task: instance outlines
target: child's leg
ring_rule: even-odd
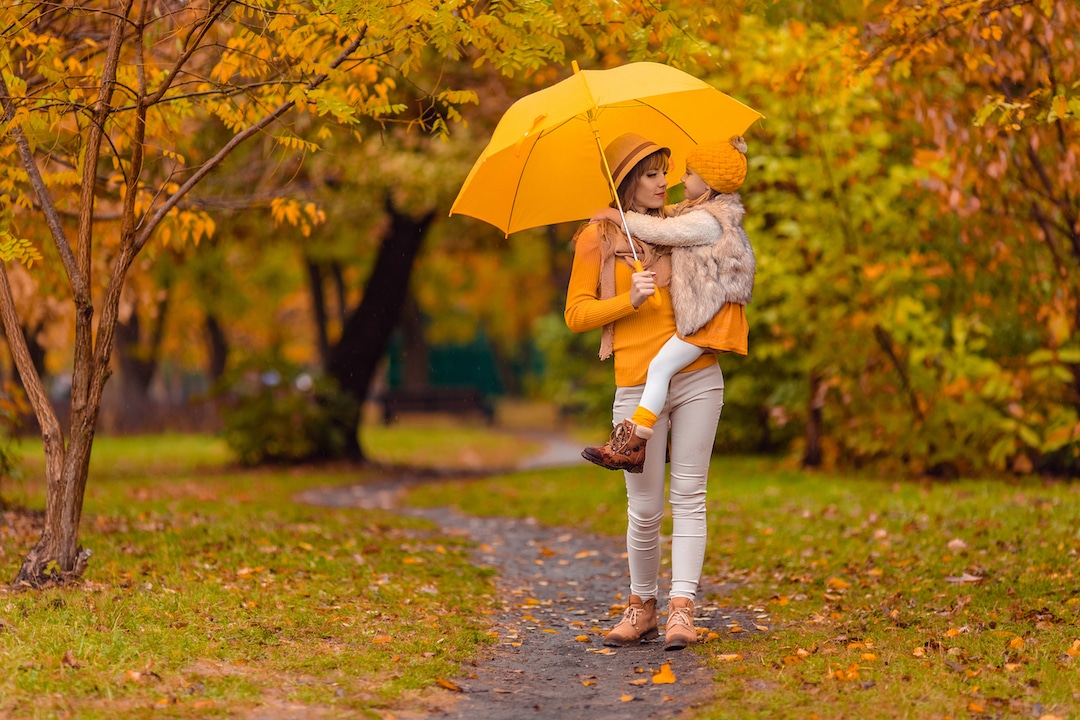
[[[616,425],[608,442],[603,446],[586,448],[582,453],[583,457],[593,463],[612,470],[624,470],[630,473],[641,473],[644,469],[647,442],[653,435],[653,428],[666,402],[669,384],[673,376],[700,356],[703,349],[684,341],[673,335],[664,345],[650,363],[647,378],[639,404],[632,417]]]
[[[673,335],[664,345],[650,363],[646,383],[637,409],[631,419],[634,423],[643,427],[652,428],[666,401],[670,381],[675,374],[697,359],[703,353],[702,348],[684,341]]]

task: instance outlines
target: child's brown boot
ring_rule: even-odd
[[[669,603],[669,613],[665,633],[664,650],[676,650],[681,649],[697,641],[697,635],[694,623],[694,602],[688,598],[680,597],[673,597]]]
[[[656,607],[656,599],[652,598],[643,602],[639,596],[631,594],[629,599],[629,603],[620,622],[604,637],[603,645],[616,647],[631,645],[656,638],[659,634]]]
[[[647,440],[653,436],[653,429],[640,426],[627,419],[614,427],[608,442],[605,446],[584,448],[581,456],[593,463],[610,470],[624,470],[631,473],[642,473],[644,464]]]

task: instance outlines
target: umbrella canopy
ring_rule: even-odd
[[[698,144],[743,134],[762,114],[679,69],[656,63],[638,62],[606,70],[579,70],[575,61],[573,76],[515,101],[500,120],[489,143],[472,168],[449,213],[462,214],[486,221],[508,234],[528,228],[588,218],[612,201],[611,183],[602,165],[602,147],[622,133],[633,132],[672,149],[673,172],[680,173],[688,150]]]

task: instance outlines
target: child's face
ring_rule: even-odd
[[[650,169],[640,176],[635,190],[631,209],[640,212],[659,209],[665,205],[668,182],[662,169]]]
[[[686,199],[691,200],[700,197],[708,192],[710,188],[704,180],[695,172],[691,168],[687,167],[681,179],[684,186],[684,195]]]

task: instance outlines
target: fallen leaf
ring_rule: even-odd
[[[676,682],[676,678],[674,672],[672,671],[669,663],[664,663],[658,672],[653,675],[652,680],[653,684],[672,684]]]
[[[582,685],[587,687],[589,686],[593,686],[597,684],[595,680],[584,680],[580,682]]]
[[[646,676],[629,682],[629,684],[633,685],[638,686],[646,684],[650,680]]]
[[[1021,637],[1014,637],[1009,643],[1009,647],[1012,649],[1021,649],[1024,647],[1025,643],[1024,639]]]
[[[985,711],[985,707],[981,704],[973,701],[968,704],[967,708],[969,712],[976,713],[982,713]]]
[[[838,577],[833,577],[828,580],[826,584],[829,589],[836,590],[845,590],[851,587],[850,583]]]
[[[590,642],[590,639],[588,635],[579,635],[575,637],[575,641],[578,642]]]
[[[723,662],[733,662],[742,660],[743,656],[741,654],[733,653],[731,654],[721,654],[717,656],[717,659]]]
[[[863,661],[870,662],[876,661],[878,659],[876,655],[872,653],[864,653],[860,656]]]
[[[950,576],[945,578],[946,581],[950,583],[977,583],[985,579],[981,576],[977,576],[966,572],[959,576]]]
[[[629,702],[634,700],[634,696],[627,694],[625,694],[619,698],[623,702]]]
[[[786,596],[779,595],[777,596],[773,596],[770,600],[771,603],[779,605],[784,606],[790,603],[790,599]]]
[[[376,644],[381,644],[388,643],[393,641],[393,637],[386,635],[381,636],[377,636],[371,641]]]
[[[925,649],[920,646],[913,648],[912,652],[913,656],[921,658],[921,657],[925,657]]]
[[[442,678],[436,678],[436,683],[440,686],[446,689],[457,692],[462,692],[462,688],[456,684],[450,681],[446,680]]]
[[[61,666],[68,667],[74,669],[78,669],[84,666],[75,657],[71,650],[64,651],[61,661]]]

